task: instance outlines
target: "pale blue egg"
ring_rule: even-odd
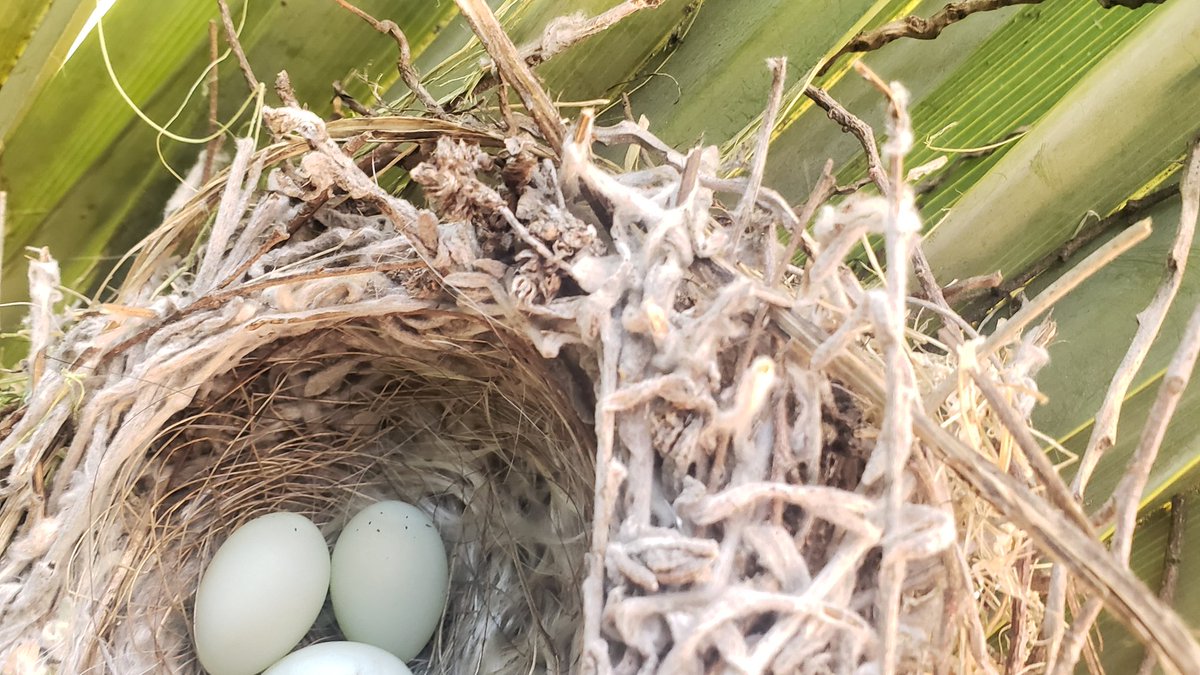
[[[398,501],[384,501],[369,506],[353,517],[341,532],[332,556],[331,597],[338,625],[349,640],[375,645],[406,661],[417,655],[436,631],[446,604],[448,589],[448,564],[443,540],[429,517],[412,505]]]
[[[261,672],[293,649],[313,625],[326,597],[330,578],[330,558],[327,545],[320,531],[308,518],[295,513],[277,512],[255,519],[238,528],[219,548],[206,569],[197,589],[193,625],[196,652],[202,666],[212,675],[253,675]]]
[[[309,646],[290,654],[268,669],[263,675],[412,675],[408,667],[394,655],[378,647],[355,642],[328,642]]]

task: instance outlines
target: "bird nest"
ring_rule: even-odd
[[[992,628],[1017,611],[1026,617],[1003,640],[1032,642],[1041,615],[1040,597],[1030,586],[1038,549],[1057,527],[1072,527],[1069,513],[1046,507],[1038,472],[932,329],[917,332],[915,306],[966,345],[971,337],[944,308],[908,298],[906,261],[917,231],[909,194],[899,181],[891,198],[854,196],[836,207],[810,203],[799,214],[755,180],[723,179],[715,148],[676,153],[630,122],[599,129],[585,112],[557,150],[518,130],[431,119],[384,117],[326,122],[287,106],[265,112],[277,142],[261,150],[240,141],[233,163],[144,242],[115,300],[79,311],[61,309],[56,265],[46,252],[31,264],[30,381],[22,403],[3,423],[4,500],[0,523],[0,653],[7,673],[199,672],[190,640],[191,604],[200,573],[217,546],[240,524],[275,509],[305,513],[330,537],[367,501],[402,498],[431,513],[447,544],[452,574],[448,607],[433,641],[412,665],[416,673],[655,672],[853,673],[872,663],[903,672],[995,670]],[[974,366],[1024,420],[1047,333],[1041,332]],[[883,236],[891,266],[878,288],[865,288],[842,259],[870,234]],[[649,168],[622,171],[591,155],[594,142],[635,146]],[[950,382],[956,415],[943,425],[920,412],[919,395]],[[382,189],[371,167],[408,158],[412,184],[403,192]],[[338,636],[326,611],[306,641]],[[1084,560],[1079,576],[1101,588],[1108,582]],[[1071,540],[1049,551],[1070,561]]]

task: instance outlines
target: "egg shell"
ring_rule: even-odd
[[[353,517],[341,532],[332,556],[331,598],[337,623],[347,639],[381,647],[406,662],[417,655],[435,632],[446,604],[448,588],[448,563],[442,539],[429,517],[412,505],[398,501],[383,501],[367,507]]]
[[[290,654],[268,669],[263,675],[412,675],[411,671],[400,659],[383,649],[370,645],[354,642],[329,642],[309,646]]]
[[[217,551],[206,569],[197,589],[193,625],[196,652],[202,666],[212,675],[253,675],[262,671],[288,653],[307,633],[320,611],[327,593],[330,576],[330,556],[324,537],[309,519],[296,513],[276,512],[251,520],[233,532]]]

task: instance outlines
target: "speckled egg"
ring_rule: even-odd
[[[383,501],[365,508],[351,519],[340,534],[332,555],[331,599],[338,624],[347,639],[381,647],[406,662],[417,655],[435,632],[446,604],[448,589],[448,562],[442,539],[429,517],[413,505],[398,501]]]

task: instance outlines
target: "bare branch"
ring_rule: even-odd
[[[275,82],[275,88],[276,94],[284,105],[288,107],[300,108],[301,106],[297,98],[293,87],[290,81],[290,77],[285,68],[277,74]]]
[[[219,82],[218,69],[214,66],[209,74],[208,83],[209,109],[208,116],[209,134],[215,137],[206,145],[204,163],[201,174],[200,185],[206,184],[212,176],[216,155],[224,139],[222,135],[214,134],[220,125],[218,118],[219,113],[218,106]],[[219,58],[219,30],[216,21],[209,21],[209,29],[210,63],[215,65]]]
[[[1117,564],[1098,542],[1078,529],[1064,514],[1030,491],[954,436],[926,413],[918,409],[913,412],[914,432],[936,458],[961,477],[983,498],[1014,524],[1027,532],[1036,546],[1051,559],[1071,568],[1071,572],[1087,588],[1103,597],[1110,612],[1144,642],[1155,650],[1168,672],[1200,672],[1200,648],[1178,616],[1157,600],[1129,570]],[[881,409],[887,396],[887,390],[875,361],[871,361],[852,347],[832,358],[829,371]],[[771,318],[791,339],[789,346],[808,358],[825,339],[824,331],[791,311],[775,310]]]
[[[1116,525],[1111,547],[1115,555],[1123,561],[1127,562],[1131,552],[1133,535],[1139,503],[1147,482],[1151,468],[1159,450],[1167,429],[1190,378],[1200,351],[1200,305],[1198,305],[1189,322],[1182,341],[1168,366],[1146,424],[1143,428],[1139,443],[1126,471],[1115,492],[1116,510]]]
[[[770,285],[774,286],[781,278],[786,267],[794,258],[800,247],[804,246],[806,253],[811,257],[816,254],[816,245],[809,235],[806,229],[808,223],[821,205],[825,203],[835,194],[836,182],[832,173],[833,159],[828,159],[823,167],[822,173],[797,217],[793,225],[790,239],[782,257],[776,268],[776,276],[770,280]]]
[[[1124,399],[1133,380],[1156,338],[1182,282],[1195,229],[1200,199],[1200,141],[1192,145],[1181,181],[1183,207],[1176,236],[1166,262],[1165,277],[1148,306],[1137,316],[1138,329],[1112,380],[1103,402],[1096,415],[1091,436],[1086,449],[1079,463],[1078,471],[1072,485],[1077,498],[1081,498],[1092,473],[1103,454],[1115,443],[1119,417]]]
[[[1009,402],[997,385],[976,367],[969,370],[972,378],[1002,423],[1008,430],[1046,491],[1050,501],[1075,522],[1082,532],[1091,532],[1091,524],[1077,502],[1072,497],[1067,487],[1046,454],[1031,433],[1027,424]]]
[[[850,53],[875,51],[896,40],[907,38],[923,40],[931,40],[937,38],[945,28],[964,19],[973,14],[985,11],[991,11],[1015,5],[1038,4],[1043,0],[963,0],[950,3],[927,19],[911,15],[886,24],[869,32],[861,32],[835,54],[819,71],[817,75],[823,75],[842,56]]]
[[[883,195],[888,195],[893,188],[889,186],[879,153],[872,128],[862,120],[850,112],[828,94],[825,90],[810,85],[804,90],[806,95],[846,132],[852,134],[859,142],[865,153],[868,167],[867,176]],[[912,249],[912,262],[915,274],[925,296],[940,306],[948,307],[940,287],[937,283],[928,262],[918,242]]]
[[[1119,6],[1131,9],[1136,9],[1144,6],[1148,4],[1161,4],[1165,0],[1097,0],[1103,8],[1108,9]]]
[[[232,17],[226,0],[218,0],[218,5],[227,41],[236,58],[241,70],[250,90],[255,93],[259,90],[260,84],[253,72],[238,38],[237,31],[233,23]]]
[[[1200,207],[1200,142],[1195,142],[1190,153],[1181,182],[1182,208],[1176,237],[1167,259],[1165,277],[1147,308],[1138,315],[1138,329],[1114,377],[1096,419],[1092,434],[1073,483],[1076,498],[1081,499],[1088,480],[1102,454],[1114,444],[1121,405],[1135,374],[1139,370],[1157,335],[1182,281]],[[1170,363],[1138,445],[1122,479],[1113,494],[1116,516],[1116,526],[1110,550],[1120,564],[1127,566],[1139,502],[1166,430],[1200,352],[1200,305],[1190,319],[1182,341]],[[1074,666],[1088,634],[1103,605],[1099,599],[1093,597],[1087,603],[1063,641],[1053,672],[1066,675]],[[1060,592],[1063,583],[1051,584],[1054,592]],[[1055,575],[1062,576],[1064,572],[1056,568]]]
[[[1081,229],[1078,234],[1070,239],[1057,249],[1036,262],[1021,273],[998,287],[999,295],[1007,296],[1028,284],[1031,280],[1057,265],[1067,261],[1082,248],[1104,234],[1136,221],[1153,207],[1178,193],[1179,189],[1178,184],[1171,184],[1152,192],[1141,198],[1129,200],[1119,209],[1108,216]]]
[[[978,293],[999,287],[1003,280],[1003,275],[997,271],[987,275],[975,276],[949,283],[942,289],[947,302],[955,302],[973,297]]]
[[[1183,534],[1186,526],[1186,512],[1188,503],[1182,495],[1177,495],[1171,499],[1171,520],[1166,550],[1164,554],[1162,573],[1158,596],[1166,605],[1172,605],[1174,601],[1182,555]],[[1136,675],[1151,675],[1158,660],[1148,651],[1138,670]]]
[[[754,157],[745,191],[738,204],[734,219],[734,232],[731,242],[731,250],[736,251],[748,226],[758,200],[758,193],[761,186],[769,148],[776,119],[782,98],[787,69],[787,58],[768,59],[768,66],[772,73],[772,82],[766,110],[764,112]],[[774,255],[767,255],[768,264],[775,264]],[[769,270],[767,276],[774,276]]]
[[[888,193],[887,179],[879,153],[873,129],[867,124],[844,107],[823,89],[810,85],[805,90],[805,94],[819,107],[826,112],[829,118],[839,124],[843,131],[852,134],[859,142],[866,154],[867,166],[867,177],[873,182],[883,195]]]
[[[497,19],[485,0],[455,0],[462,14],[493,60],[500,77],[513,87],[538,126],[544,137],[556,153],[562,150],[564,131],[559,114],[549,96],[538,81]]]
[[[1093,274],[1113,260],[1147,238],[1151,232],[1149,220],[1144,220],[1132,226],[1102,246],[1057,280],[1019,311],[987,338],[977,351],[978,358],[982,359],[993,354],[1002,347],[1018,337],[1028,325]],[[926,408],[932,410],[939,407],[955,386],[955,379],[951,376],[935,387],[925,400]]]
[[[581,20],[574,20],[570,17],[562,17],[548,24],[537,43],[520,48],[520,54],[528,67],[533,68],[571,47],[610,28],[640,10],[656,8],[665,0],[624,0],[626,1],[596,16]],[[470,91],[469,95],[476,95],[494,88],[501,81],[496,73],[490,73],[482,78]]]
[[[446,112],[442,107],[421,83],[419,74],[413,65],[410,45],[405,34],[395,22],[389,20],[379,21],[364,11],[344,0],[336,0],[340,6],[354,14],[372,26],[375,30],[388,35],[396,42],[399,49],[399,54],[396,64],[397,69],[404,83],[430,112],[439,117],[446,117]]]
[[[870,78],[889,101],[889,140],[884,153],[889,163],[884,193],[888,198],[888,214],[885,224],[885,246],[888,262],[885,279],[886,291],[875,321],[877,338],[883,351],[887,391],[879,442],[885,449],[884,483],[886,492],[884,553],[879,573],[881,615],[880,626],[882,649],[880,656],[880,673],[888,675],[898,672],[900,604],[907,559],[893,552],[903,526],[901,518],[904,499],[903,474],[913,446],[913,411],[919,400],[904,337],[907,315],[908,262],[921,227],[913,211],[912,195],[905,184],[904,159],[911,146],[911,124],[907,110],[907,93],[895,85],[889,86],[877,78]],[[870,466],[863,480],[869,482]]]

